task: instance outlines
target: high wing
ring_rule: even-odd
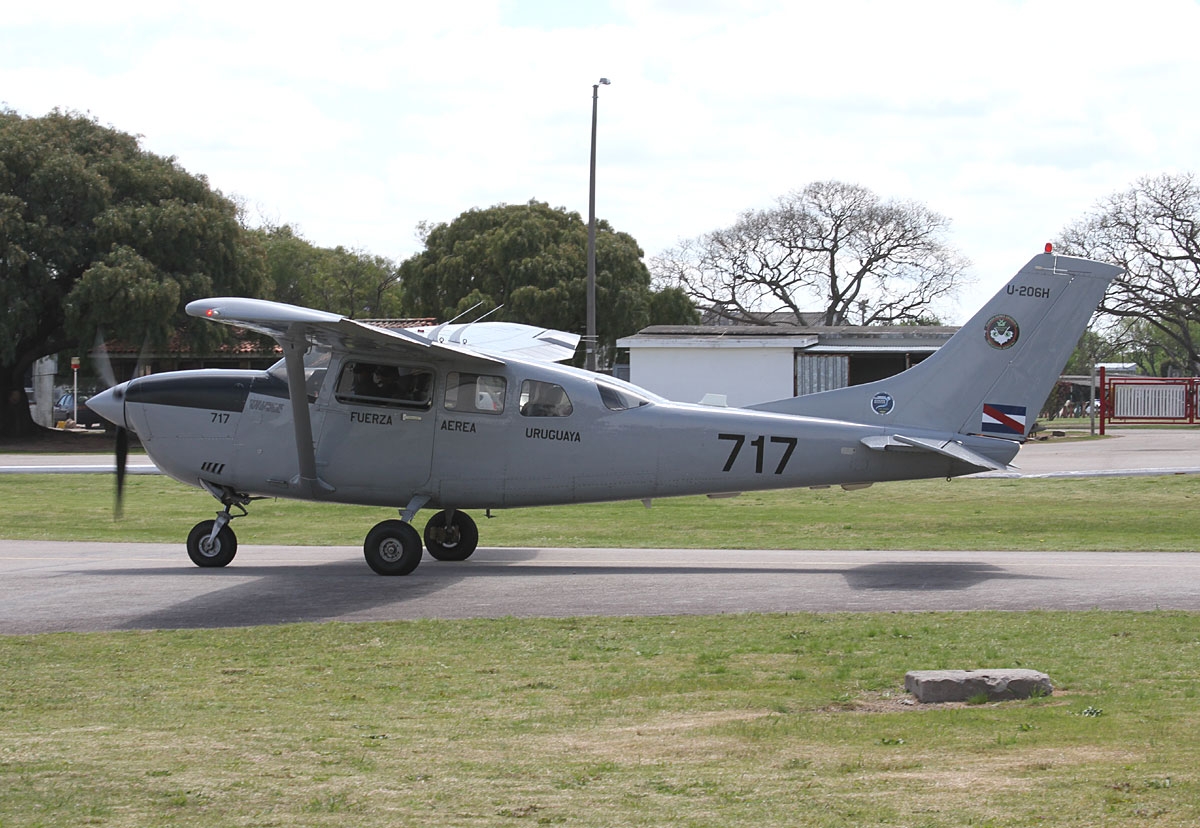
[[[186,307],[187,313],[192,316],[251,330],[271,336],[287,349],[285,341],[312,343],[335,349],[369,352],[389,351],[411,355],[421,354],[428,359],[451,356],[490,365],[503,364],[503,360],[454,344],[437,342],[402,329],[396,330],[372,326],[336,314],[258,299],[234,297],[221,297],[192,301]]]
[[[451,325],[445,324],[426,329],[389,329],[350,319],[336,314],[265,300],[235,297],[200,299],[187,305],[188,315],[224,323],[269,335],[279,341],[295,336],[300,329],[309,342],[331,348],[358,352],[385,351],[417,353],[435,361],[444,356],[495,365],[503,363],[502,355],[538,362],[556,362],[571,359],[581,337],[577,334],[509,322],[486,322]]]

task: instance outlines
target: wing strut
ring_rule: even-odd
[[[315,455],[304,367],[304,358],[308,345],[303,323],[298,322],[290,324],[287,335],[279,338],[284,354],[290,401],[292,410],[299,474],[298,485],[301,496],[315,499],[323,492],[333,490],[317,477]]]

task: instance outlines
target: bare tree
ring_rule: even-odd
[[[1126,324],[1119,326],[1127,332],[1140,330],[1149,334],[1139,345],[1146,348],[1161,348],[1165,340],[1176,352],[1173,360],[1190,375],[1200,374],[1200,188],[1192,173],[1142,178],[1129,190],[1111,196],[1096,207],[1091,214],[1063,230],[1063,251],[1109,261],[1123,266],[1127,272],[1112,283],[1099,311]],[[1142,325],[1129,324],[1131,320],[1142,320]]]
[[[744,212],[733,226],[685,241],[651,260],[651,269],[659,283],[681,287],[698,305],[724,317],[746,324],[768,324],[767,313],[784,310],[796,315],[819,307],[824,324],[884,324],[916,321],[926,314],[932,301],[952,296],[963,283],[967,261],[943,241],[949,221],[918,202],[883,201],[864,187],[835,181],[816,182],[780,198],[774,208]]]

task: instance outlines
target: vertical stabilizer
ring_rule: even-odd
[[[890,427],[900,426],[1024,440],[1111,280],[1123,271],[1114,265],[1046,253],[1035,257],[936,353],[910,369],[886,380],[750,406],[758,410],[837,419]]]

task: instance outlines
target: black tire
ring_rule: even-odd
[[[377,524],[368,534],[364,543],[364,555],[368,564],[377,574],[389,576],[410,574],[420,563],[423,551],[420,537],[415,529],[409,524],[399,520],[388,520]]]
[[[195,525],[188,536],[187,549],[189,557],[197,566],[206,568],[227,566],[235,557],[237,550],[237,538],[228,525],[222,527],[211,544],[209,540],[215,521],[207,520]]]
[[[445,510],[434,515],[424,527],[424,542],[432,557],[440,561],[463,561],[470,557],[477,547],[478,541],[478,529],[473,519],[466,513],[456,510]]]

